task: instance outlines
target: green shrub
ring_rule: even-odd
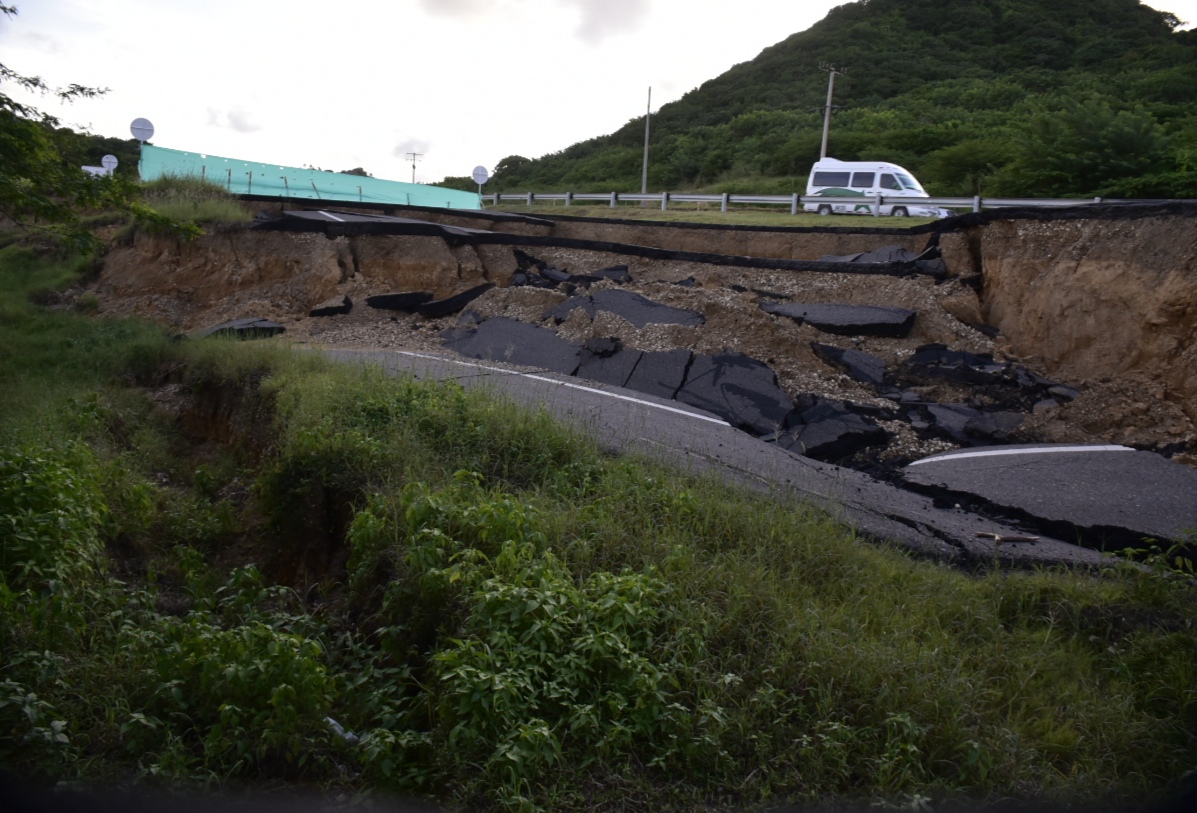
[[[223,778],[264,773],[292,774],[305,766],[329,735],[323,718],[329,713],[335,687],[325,665],[325,648],[317,639],[287,628],[296,618],[288,613],[290,595],[265,586],[255,567],[236,569],[225,584],[213,593],[200,592],[194,608],[183,618],[150,615],[121,629],[119,641],[131,662],[144,664],[139,681],[149,692],[142,705],[120,724],[126,747],[133,756],[168,757],[168,764],[154,763],[154,775],[173,774],[184,780],[206,774]]]
[[[384,650],[402,654],[428,636],[421,617],[441,628],[427,663],[434,729],[370,731],[367,736],[370,765],[386,759],[391,766],[413,749],[440,742],[442,770],[458,771],[472,764],[482,765],[496,802],[508,807],[542,794],[565,750],[574,766],[639,759],[653,769],[678,769],[697,756],[709,761],[720,713],[714,705],[695,712],[687,703],[692,671],[704,652],[700,636],[686,625],[675,591],[653,571],[593,574],[581,581],[547,548],[537,513],[508,494],[487,492],[479,475],[460,472],[450,487],[436,492],[413,483],[398,507],[375,501],[356,516],[350,533],[355,569],[372,570],[379,556],[394,556],[378,623]]]
[[[103,533],[108,510],[97,481],[96,464],[89,451],[79,444],[70,444],[61,450],[42,448],[0,448],[0,583],[13,590],[51,590],[76,588],[98,575],[103,565]]]

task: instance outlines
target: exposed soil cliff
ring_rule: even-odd
[[[1176,436],[1183,428],[1182,411],[1190,421],[1197,420],[1197,218],[1172,216],[1127,220],[994,221],[978,228],[984,284],[981,303],[985,321],[1001,330],[999,348],[1042,365],[1050,374],[1063,376],[1085,387],[1098,387],[1123,396],[1104,414],[1089,414],[1078,421],[1091,431],[1111,433],[1119,440],[1139,444],[1158,432]],[[1068,434],[1062,427],[1052,427],[1053,435]]]

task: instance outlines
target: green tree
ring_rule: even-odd
[[[478,185],[471,176],[447,176],[435,185],[445,188],[469,192],[478,192]]]
[[[996,173],[1011,161],[1013,150],[1010,144],[995,134],[982,138],[968,139],[935,151],[925,163],[922,178],[927,183],[943,194],[981,195],[989,192],[989,183]]]
[[[505,181],[521,175],[521,171],[524,170],[532,164],[532,160],[522,156],[516,155],[512,155],[501,159],[495,167],[493,175],[497,178],[503,178]]]
[[[1016,158],[999,182],[1005,193],[1049,196],[1101,194],[1121,181],[1151,173],[1167,161],[1167,140],[1154,118],[1142,109],[1116,111],[1103,99],[1069,102],[1061,111],[1041,110],[1026,121],[1016,139]]]
[[[127,212],[143,223],[189,235],[198,233],[198,228],[179,226],[138,201],[136,188],[129,180],[118,177],[92,177],[66,158],[71,151],[63,141],[66,137],[56,129],[59,123],[55,117],[14,99],[0,89],[0,213],[23,229],[36,232],[86,249],[94,246],[96,239],[83,223],[79,212],[90,209],[114,209]],[[66,102],[102,95],[107,90],[75,84],[53,89],[39,77],[23,75],[0,63],[0,85],[10,83],[37,94],[53,95]],[[0,13],[10,17],[17,15],[16,6],[0,5]]]

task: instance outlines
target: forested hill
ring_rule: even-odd
[[[862,0],[834,8],[819,24],[786,39],[660,109],[654,116],[650,166],[650,190],[803,191],[808,168],[818,156],[827,83],[822,61],[849,68],[847,75],[837,78],[830,154],[843,160],[884,159],[904,164],[937,194],[1082,195],[1197,197],[1197,31],[1178,31],[1181,21],[1133,0]],[[643,142],[643,117],[614,132],[534,160],[512,155],[500,162],[489,190],[639,191]]]

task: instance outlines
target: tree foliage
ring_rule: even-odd
[[[837,7],[811,29],[793,35],[667,105],[654,116],[648,175],[651,189],[716,189],[725,184],[744,191],[803,192],[810,166],[819,154],[827,75],[817,67],[824,60],[850,69],[837,83],[829,154],[844,160],[879,159],[894,161],[914,171],[934,194],[1180,196],[1194,187],[1191,134],[1197,121],[1197,36],[1173,16],[1131,0],[954,0],[861,0]],[[642,117],[609,134],[530,161],[517,155],[505,159],[493,182],[496,190],[640,191]]]
[[[80,218],[82,210],[113,209],[128,212],[146,224],[187,234],[195,229],[178,226],[138,201],[135,186],[125,177],[93,177],[82,171],[78,162],[80,150],[78,137],[67,128],[60,128],[58,119],[30,105],[17,101],[0,89],[0,215],[22,228],[82,247],[90,247],[96,240]],[[0,85],[11,84],[36,94],[52,95],[65,102],[101,96],[107,90],[72,83],[64,88],[53,88],[39,77],[24,75],[0,63]],[[17,7],[0,5],[0,13],[10,17],[17,14]]]

